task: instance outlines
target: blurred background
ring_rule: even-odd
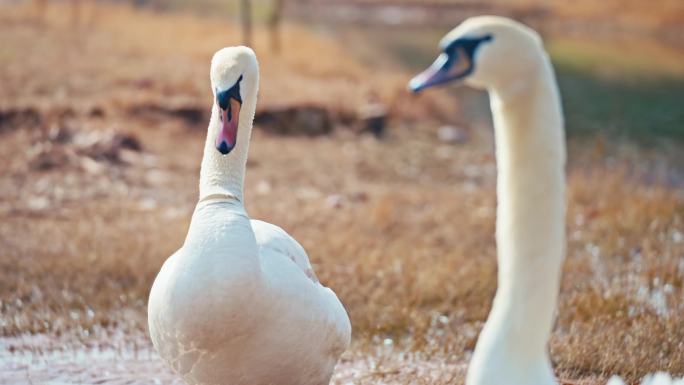
[[[449,85],[414,97],[405,90],[410,77],[433,61],[440,37],[470,15],[493,14],[513,17],[540,31],[555,66],[564,104],[569,148],[568,247],[557,320],[550,346],[556,372],[565,384],[603,384],[607,374],[618,373],[633,381],[656,369],[684,375],[684,3],[680,0],[483,0],[172,0],[94,1],[0,0],[0,383],[121,384],[178,383],[153,353],[146,331],[146,305],[149,288],[163,261],[182,244],[196,200],[200,160],[212,101],[207,72],[212,54],[222,46],[250,44],[259,56],[262,78],[246,183],[246,204],[251,216],[280,225],[305,246],[321,281],[335,290],[348,310],[354,326],[354,340],[332,380],[336,384],[462,384],[467,363],[496,289],[494,144],[487,94]]]

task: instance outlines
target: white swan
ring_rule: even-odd
[[[530,28],[506,18],[485,16],[468,19],[444,37],[440,44],[443,52],[431,67],[411,80],[409,88],[416,92],[428,87],[459,79],[476,88],[488,90],[494,119],[498,175],[497,188],[498,198],[496,236],[498,247],[498,287],[492,309],[478,340],[468,371],[466,385],[557,385],[548,355],[547,344],[551,332],[559,289],[560,274],[565,248],[565,184],[564,167],[566,158],[562,111],[553,69],[539,36]],[[684,380],[670,382],[666,373],[645,380],[644,384],[683,384]],[[621,380],[614,378],[611,385],[619,384]]]
[[[346,311],[334,292],[319,283],[314,274],[304,248],[279,227],[260,221],[250,220],[243,205],[243,183],[258,86],[258,63],[252,50],[245,47],[232,47],[219,50],[212,59],[210,77],[215,97],[201,166],[199,198],[184,245],[164,263],[151,289],[148,308],[148,323],[153,344],[163,359],[189,384],[265,385],[269,384],[320,385],[328,384],[339,357],[350,343],[351,327]]]

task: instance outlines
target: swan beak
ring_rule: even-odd
[[[236,147],[240,111],[242,103],[239,86],[242,78],[241,76],[237,83],[232,87],[225,91],[216,91],[216,103],[219,108],[221,127],[215,142],[216,149],[223,155],[230,153]]]
[[[430,87],[447,83],[451,81],[463,78],[469,74],[472,70],[472,62],[470,57],[462,47],[458,47],[452,55],[445,53],[440,54],[431,66],[413,78],[409,83],[408,87],[412,92],[417,93],[425,89]]]
[[[239,119],[239,116],[241,105],[237,100],[231,98],[229,102],[229,107],[226,109],[219,107],[220,111],[221,128],[216,139],[216,147],[219,152],[224,155],[228,154],[233,150],[236,144]]]
[[[448,76],[447,71],[449,59],[447,53],[442,53],[437,58],[432,65],[422,72],[411,79],[408,86],[409,90],[415,93],[419,92],[426,88],[447,82]]]
[[[413,78],[409,83],[408,88],[415,93],[427,88],[467,77],[474,71],[474,56],[480,45],[484,43],[493,41],[493,36],[490,34],[479,37],[463,37],[452,41],[447,44],[443,44],[443,51],[429,68]]]

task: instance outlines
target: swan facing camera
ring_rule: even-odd
[[[236,145],[239,120],[239,116],[242,104],[242,98],[240,92],[240,83],[244,77],[241,74],[235,84],[227,90],[221,91],[216,88],[216,103],[219,109],[219,116],[221,123],[221,128],[216,139],[216,148],[221,154],[226,155],[232,151]]]

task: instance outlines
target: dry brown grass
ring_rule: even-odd
[[[48,335],[55,344],[98,346],[135,343],[147,347],[145,313],[148,289],[163,260],[182,244],[194,204],[203,132],[167,116],[142,118],[125,114],[127,107],[141,103],[186,103],[209,107],[206,73],[210,55],[216,48],[238,42],[232,26],[218,20],[135,12],[126,8],[106,7],[107,18],[86,33],[72,31],[60,14],[52,15],[45,30],[25,21],[16,9],[3,10],[0,31],[8,43],[0,49],[0,110],[32,105],[46,112],[65,105],[76,110],[70,117],[46,118],[42,129],[26,126],[0,127],[0,247],[0,336]],[[261,45],[264,36],[257,34],[257,48],[262,67],[261,106],[318,102],[328,107],[355,110],[369,91],[378,88],[383,99],[409,114],[393,121],[389,137],[381,142],[342,131],[321,138],[277,137],[257,131],[252,144],[246,190],[249,214],[280,225],[304,244],[321,280],[336,291],[348,309],[354,326],[355,346],[341,365],[338,383],[459,383],[495,290],[494,193],[495,171],[490,132],[473,130],[468,145],[456,146],[439,142],[425,121],[417,127],[412,118],[443,108],[438,98],[403,99],[404,73],[376,74],[345,53],[345,48],[296,26],[289,26],[284,57],[271,56]],[[644,182],[653,175],[636,170],[630,156],[610,147],[609,154],[571,165],[568,224],[569,250],[565,266],[558,320],[551,343],[552,358],[560,376],[589,384],[613,371],[634,379],[655,369],[684,373],[684,201],[681,191],[658,182]],[[47,171],[29,168],[30,149],[43,142],[51,125],[65,125],[76,131],[112,130],[134,133],[146,151],[132,164],[104,163],[104,170],[68,165]],[[674,155],[637,156],[637,161],[682,173]],[[83,114],[92,105],[104,107],[105,117]],[[591,151],[575,150],[570,157],[590,158]],[[22,348],[21,338],[3,346]]]

